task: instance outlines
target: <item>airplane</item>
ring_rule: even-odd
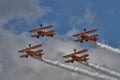
[[[33,32],[37,33],[37,34],[30,36],[32,37],[39,38],[40,36],[45,37],[43,36],[52,37],[55,35],[55,31],[53,30],[47,31],[47,32],[43,30],[48,29],[49,29],[53,27],[53,25],[43,26],[45,27],[43,27],[42,23],[40,26],[42,27],[35,29],[29,31],[29,32]]]
[[[76,49],[74,49],[74,53],[67,55],[63,56],[63,58],[67,58],[71,57],[73,59],[65,61],[65,63],[73,63],[74,61],[81,62],[88,62],[86,61],[90,59],[86,57],[90,56],[87,54],[85,54],[79,57],[80,56],[76,56],[76,54],[79,54],[87,52],[89,50],[85,49],[84,49],[80,51],[76,52],[75,53]]]
[[[28,58],[28,56],[35,57],[35,56],[39,56],[40,57],[44,54],[42,49],[35,51],[31,50],[34,49],[38,48],[42,46],[41,44],[36,45],[31,47],[31,44],[29,44],[29,48],[23,49],[18,51],[18,53],[27,53],[24,55],[19,56],[22,58],[26,58],[24,57]]]
[[[86,35],[88,34],[92,34],[91,33],[97,32],[97,29],[93,29],[93,30],[86,31],[86,29],[84,29],[84,32],[79,34],[75,34],[71,36],[76,37],[81,37],[81,39],[73,40],[76,42],[81,42],[82,43],[84,41],[92,41],[96,42],[98,38],[99,35],[97,34],[90,36]]]

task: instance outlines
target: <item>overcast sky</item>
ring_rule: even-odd
[[[82,80],[87,80],[85,79],[93,80],[94,79],[83,75],[78,75],[46,64],[33,59],[32,58],[24,59],[19,58],[19,53],[16,52],[19,50],[27,47],[27,44],[31,43],[31,44],[35,45],[39,43],[43,43],[42,49],[44,49],[44,53],[45,53],[44,57],[53,60],[57,60],[61,62],[62,63],[64,63],[64,59],[62,59],[62,56],[69,53],[73,52],[72,48],[77,48],[77,50],[81,50],[81,49],[85,48],[89,49],[88,54],[90,55],[90,59],[89,61],[109,68],[120,72],[120,55],[116,54],[113,54],[97,47],[85,44],[75,43],[74,43],[72,38],[71,37],[72,34],[76,33],[80,33],[83,29],[84,28],[91,29],[96,28],[98,29],[99,37],[99,42],[103,42],[113,47],[119,48],[120,46],[120,36],[119,38],[120,30],[120,7],[120,1],[118,0],[115,1],[111,0],[103,0],[99,1],[93,0],[65,0],[67,1],[61,0],[7,0],[0,0],[0,80],[49,80]],[[50,38],[37,39],[33,39],[29,36],[31,35],[28,31],[39,26],[40,22],[44,25],[54,24],[53,25],[57,35],[52,39]],[[75,63],[70,65],[81,67],[86,69],[87,68],[78,63]]]

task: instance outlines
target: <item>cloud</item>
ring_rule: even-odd
[[[71,24],[74,26],[80,26],[78,27],[83,26],[88,26],[93,25],[93,24],[95,20],[95,12],[94,12],[88,8],[87,8],[85,12],[84,12],[82,16],[72,16],[69,22]]]
[[[14,0],[8,1],[10,0],[3,0],[5,1],[1,0],[0,1],[0,13],[1,11],[0,18],[0,22],[3,23],[4,23],[12,18],[17,16],[22,17],[27,19],[25,20],[33,21],[39,17],[42,17],[46,15],[50,12],[53,10],[51,8],[46,6],[47,7],[39,5],[40,2],[37,0],[36,1],[32,0]]]
[[[19,53],[16,52],[20,49],[26,48],[27,44],[31,43],[33,45],[40,43],[42,43],[43,44],[42,49],[44,49],[44,53],[45,53],[44,57],[47,58],[54,60],[57,60],[63,63],[64,63],[64,59],[61,57],[64,55],[73,52],[73,48],[77,48],[77,50],[80,50],[84,47],[80,47],[81,45],[70,40],[69,39],[69,38],[72,34],[73,33],[77,32],[77,29],[75,28],[68,32],[64,35],[56,35],[56,37],[52,39],[51,38],[39,39],[34,39],[30,38],[28,33],[26,32],[21,33],[23,34],[16,34],[10,30],[8,30],[2,27],[2,24],[7,22],[7,21],[15,16],[21,16],[26,18],[27,19],[33,19],[33,20],[48,14],[48,13],[52,11],[53,10],[49,7],[41,6],[38,5],[38,1],[35,2],[34,0],[21,0],[23,1],[17,0],[10,0],[12,1],[6,0],[0,0],[0,6],[1,4],[0,10],[1,14],[0,15],[0,21],[1,25],[0,30],[0,80],[34,80],[32,79],[49,80],[74,80],[79,79],[83,80],[90,79],[88,80],[93,80],[93,79],[83,75],[77,75],[73,73],[68,72],[64,70],[59,69],[55,67],[47,65],[31,58],[25,59],[23,59],[19,58]],[[101,65],[105,65],[106,66],[119,71],[120,63],[119,65],[120,56],[118,55],[109,54],[107,55],[108,52],[105,51],[97,48],[93,48],[95,49],[92,49],[88,52],[90,56],[90,61]],[[75,25],[78,25],[83,22],[91,24],[94,22],[94,14],[92,14],[92,12],[88,10],[86,10],[86,12],[84,16],[82,17],[75,17],[73,18],[73,22],[75,22]],[[75,64],[69,64],[72,65],[85,68],[85,67],[77,63],[73,63]],[[83,19],[85,21],[80,21]]]
[[[73,48],[77,48],[77,50],[79,50],[84,49],[78,45],[81,45],[68,39],[67,40],[67,36],[61,35],[62,36],[57,35],[53,38],[52,39],[50,38],[41,39],[39,40],[30,38],[26,32],[25,32],[21,34],[15,34],[12,32],[1,27],[0,30],[0,52],[1,50],[0,59],[0,63],[2,67],[1,69],[0,76],[1,80],[16,80],[14,79],[21,80],[21,79],[26,80],[38,79],[45,80],[47,79],[52,80],[73,80],[78,79],[85,80],[89,78],[89,77],[81,75],[74,75],[67,71],[45,64],[31,58],[25,59],[23,59],[19,58],[20,53],[17,53],[18,50],[26,47],[28,43],[32,43],[32,45],[34,45],[42,42],[43,45],[42,48],[44,51],[45,55],[42,56],[44,57],[52,60],[56,60],[62,62],[60,63],[64,63],[64,59],[62,57],[63,55],[72,53],[73,52]],[[110,68],[113,70],[117,70],[119,71],[120,64],[119,63],[119,56],[111,54],[111,55],[107,52],[103,50],[96,48],[92,48],[94,49],[90,49],[88,53],[90,56],[90,62],[97,63],[95,64],[104,65],[105,63],[105,66]],[[87,68],[82,65],[76,62],[73,64],[69,64],[72,65],[87,69]],[[93,80],[91,77],[89,80]],[[74,33],[74,28],[73,31]],[[113,66],[116,65],[118,66]],[[71,30],[70,32],[72,32]],[[90,68],[89,70],[91,70]]]

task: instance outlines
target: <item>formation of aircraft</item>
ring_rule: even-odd
[[[73,40],[76,42],[81,42],[82,43],[84,41],[92,41],[96,42],[98,38],[98,34],[95,34],[90,36],[87,34],[91,34],[98,31],[96,30],[98,29],[94,29],[92,30],[86,31],[86,29],[83,30],[85,31],[79,34],[75,34],[71,36],[76,37],[80,37],[80,39]]]
[[[74,53],[67,55],[63,56],[63,58],[73,58],[64,62],[67,63],[73,63],[74,61],[81,62],[86,62],[90,59],[88,57],[90,56],[87,54],[83,54],[84,53],[88,51],[87,49],[84,49],[76,52],[76,49],[72,49],[74,50]],[[92,30],[86,31],[86,29],[83,30],[85,31],[79,34],[75,34],[71,36],[75,37],[79,37],[80,38],[73,41],[77,42],[81,42],[82,43],[84,41],[92,41],[96,42],[98,38],[98,34],[90,35],[88,34],[91,34],[98,31],[96,30],[98,29],[94,29]],[[28,56],[34,57],[37,56],[42,57],[43,53],[44,54],[42,49],[34,51],[36,50],[33,50],[42,46],[41,44],[40,44],[33,46],[32,47],[30,43],[29,48],[23,49],[18,51],[18,53],[27,53],[20,56],[22,58],[28,58]],[[55,31],[54,30],[44,31],[47,29],[53,28],[53,25],[43,26],[45,27],[43,27],[42,23],[40,26],[42,27],[35,29],[29,31],[32,32],[37,33],[31,36],[32,37],[39,38],[40,36],[45,37],[43,36],[49,37],[53,37],[55,35]],[[84,55],[78,56],[78,55],[78,54],[82,54]]]
[[[89,50],[85,49],[81,50],[76,52],[76,49],[74,49],[74,53],[67,55],[63,56],[63,58],[70,58],[68,57],[73,58],[64,62],[67,63],[73,63],[74,61],[81,62],[87,62],[87,60],[89,60],[88,56],[90,55],[86,54],[85,54],[79,57],[78,55],[77,57],[77,54],[81,54],[87,52]]]
[[[31,46],[31,44],[29,44],[29,48],[23,49],[18,51],[18,53],[26,53],[26,54],[19,56],[22,58],[28,58],[28,56],[35,57],[35,56],[39,56],[40,57],[44,54],[42,49],[35,51],[32,50],[40,47],[43,45],[39,44],[34,46]]]
[[[53,25],[44,26],[44,27],[41,25],[43,24],[39,25],[42,27],[35,29],[29,31],[32,32],[37,33],[37,34],[30,36],[32,37],[39,38],[40,36],[45,37],[43,36],[52,37],[55,35],[55,31],[54,30],[46,31],[44,30],[48,29],[53,28]]]

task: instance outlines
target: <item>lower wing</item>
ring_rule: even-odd
[[[80,39],[76,39],[78,40],[74,40],[74,42],[82,42],[84,40]]]
[[[28,55],[26,54],[24,55],[19,56],[22,58],[28,58]]]
[[[34,34],[36,35],[32,35],[30,36],[35,38],[39,36],[38,34]]]
[[[72,60],[65,61],[65,63],[73,63],[74,62],[73,58]]]

